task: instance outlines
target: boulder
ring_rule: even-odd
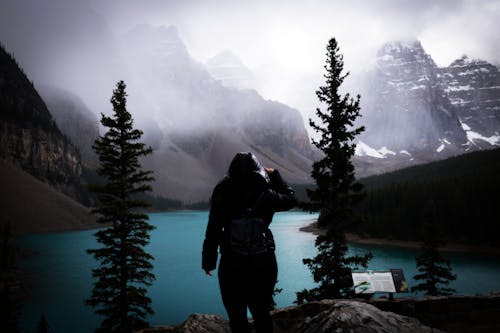
[[[381,310],[374,306],[366,303],[349,300],[325,300],[317,302],[312,302],[297,306],[289,307],[277,310],[272,313],[275,333],[340,332],[358,333],[407,332],[442,332],[436,329],[421,324],[417,319]],[[153,333],[164,332],[187,333],[230,333],[228,321],[220,316],[203,314],[193,314],[183,323],[176,326],[160,326],[146,329],[137,333]]]

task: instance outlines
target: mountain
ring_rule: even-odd
[[[482,147],[489,147],[489,145],[500,145],[500,73],[497,67],[485,61],[476,59],[469,59],[466,55],[461,58],[456,60],[448,67],[440,69],[439,77],[441,85],[451,103],[455,106],[463,128],[466,132],[470,144]]]
[[[388,171],[402,167],[457,155],[472,150],[489,148],[500,145],[500,124],[498,115],[500,108],[500,75],[496,67],[484,61],[469,61],[466,57],[455,61],[449,66],[441,69],[437,66],[430,55],[426,53],[419,41],[400,41],[384,44],[378,52],[374,67],[364,76],[360,87],[362,98],[362,124],[366,125],[366,131],[360,136],[356,156],[356,165],[361,176]]]
[[[58,127],[64,135],[66,135],[81,153],[82,163],[91,168],[95,168],[98,163],[98,159],[95,153],[92,149],[93,142],[99,136],[99,129],[97,117],[85,104],[79,97],[70,92],[51,86],[41,86],[38,90],[46,104]]]
[[[75,194],[73,184],[81,182],[81,171],[82,167],[79,152],[66,136],[62,134],[44,102],[26,76],[18,66],[14,59],[1,47],[0,52],[0,125],[1,129],[0,140],[0,157],[12,161],[31,174],[41,179],[50,181],[53,185],[70,194]]]
[[[227,87],[231,87],[239,89],[255,89],[256,84],[256,80],[253,74],[233,52],[226,50],[217,54],[206,62],[207,69],[212,77]]]
[[[85,200],[85,192],[82,188],[82,164],[79,151],[60,130],[39,94],[12,57],[0,46],[0,184],[0,225],[11,221],[14,232],[18,233],[75,229],[95,225],[86,208],[75,200]]]
[[[0,226],[10,222],[14,233],[18,234],[80,230],[94,228],[98,226],[88,207],[83,205],[55,188],[48,183],[37,178],[10,162],[0,158],[0,181],[2,185],[0,189]]]
[[[190,56],[175,27],[162,27],[156,28],[141,24],[123,36],[123,45],[136,45],[127,55],[126,62],[130,71],[130,111],[141,120],[141,113],[133,113],[148,107],[149,120],[160,129],[156,148],[152,157],[145,161],[145,165],[155,171],[155,192],[163,196],[188,201],[207,200],[215,184],[225,173],[232,157],[239,151],[253,151],[263,164],[280,169],[288,182],[310,182],[310,168],[314,154],[299,111],[277,102],[265,100],[254,90],[242,90],[226,86],[211,76],[205,65],[196,61]],[[147,134],[149,129],[143,128]]]

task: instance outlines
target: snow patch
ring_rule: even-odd
[[[475,140],[482,140],[487,142],[491,145],[500,145],[500,135],[495,135],[488,137],[482,136],[481,134],[468,130],[470,131],[466,131],[466,134],[469,141],[472,142]]]
[[[355,155],[360,156],[368,156],[381,159],[385,157],[375,149],[373,148],[361,141],[359,141],[356,146],[355,153]]]
[[[474,89],[469,85],[464,85],[466,86],[450,86],[444,90],[447,92],[454,91],[466,91]]]
[[[406,150],[402,150],[398,153],[403,154],[410,156],[413,156]]]
[[[441,152],[444,150],[445,146],[442,142],[441,144],[436,150],[436,152],[440,153]]]
[[[480,140],[488,142],[491,145],[500,145],[500,136],[497,131],[495,134],[489,137],[486,137],[476,132],[472,131],[470,127],[459,119],[461,125],[463,129],[466,133],[467,138],[469,142],[474,143],[475,140]]]
[[[380,149],[377,151],[381,154],[385,156],[384,157],[387,155],[396,155],[396,153],[395,152],[390,150],[386,147],[385,146]]]
[[[372,147],[361,141],[359,141],[356,146],[355,154],[358,156],[368,156],[381,159],[385,158],[389,155],[396,155],[397,153],[389,149],[385,146],[379,149],[378,150]]]
[[[459,121],[463,130],[466,131],[470,131],[471,129],[470,127],[459,119]]]
[[[384,61],[391,61],[395,58],[392,55],[386,54],[378,58],[381,60]]]

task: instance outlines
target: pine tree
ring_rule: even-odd
[[[343,57],[340,53],[336,40],[332,38],[328,43],[326,57],[325,73],[326,84],[320,87],[316,93],[320,102],[326,104],[326,110],[317,109],[316,114],[321,122],[320,125],[310,119],[310,125],[320,136],[319,140],[313,140],[313,144],[324,153],[324,157],[314,163],[311,175],[317,184],[316,189],[307,191],[310,202],[304,204],[304,209],[313,212],[319,212],[318,226],[326,229],[326,234],[318,236],[315,243],[318,250],[317,256],[311,259],[303,259],[304,264],[311,270],[314,280],[319,286],[310,290],[304,290],[297,293],[297,302],[312,301],[328,298],[337,298],[346,297],[352,284],[351,269],[366,266],[371,257],[370,253],[363,256],[347,256],[348,250],[345,233],[347,229],[357,224],[361,220],[353,213],[353,206],[363,198],[364,194],[362,185],[355,180],[354,168],[351,159],[355,151],[355,145],[352,140],[365,129],[362,127],[354,128],[354,122],[360,115],[360,95],[352,99],[348,93],[341,97],[339,88],[349,73],[343,75]]]
[[[452,274],[451,262],[447,259],[443,258],[439,252],[438,247],[444,244],[443,235],[439,229],[435,203],[431,199],[427,206],[425,216],[426,219],[423,224],[422,238],[423,237],[422,253],[416,257],[417,270],[421,273],[414,276],[414,279],[424,281],[411,288],[412,292],[420,291],[430,296],[450,295],[456,290],[446,287],[452,281],[456,279],[456,275]]]
[[[99,157],[100,165],[97,171],[105,180],[104,184],[91,189],[98,194],[99,201],[93,212],[98,215],[98,222],[108,227],[98,231],[95,235],[102,248],[87,250],[100,264],[98,268],[93,269],[92,273],[95,281],[91,296],[87,301],[88,305],[96,308],[96,313],[105,317],[98,331],[109,332],[130,332],[147,326],[146,316],[152,314],[151,302],[145,287],[150,286],[155,278],[151,271],[153,257],[143,249],[149,242],[149,234],[153,227],[147,222],[148,216],[138,211],[150,206],[136,196],[151,190],[149,183],[153,180],[152,171],[143,171],[138,158],[152,153],[152,149],[139,141],[143,132],[133,128],[133,120],[126,108],[125,82],[119,81],[111,99],[114,112],[110,118],[102,114],[101,123],[109,130],[102,136],[97,138],[93,147]]]

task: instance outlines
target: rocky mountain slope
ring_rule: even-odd
[[[281,169],[284,176],[289,182],[310,182],[309,172],[314,154],[301,116],[298,111],[278,102],[264,100],[258,93],[252,90],[242,90],[225,86],[212,77],[204,65],[192,59],[174,27],[155,28],[142,24],[124,36],[123,45],[136,45],[127,55],[126,62],[130,71],[130,108],[131,113],[144,111],[149,117],[150,124],[143,128],[147,134],[153,124],[159,132],[154,143],[156,148],[152,157],[145,162],[146,166],[155,170],[155,192],[161,195],[186,201],[207,200],[215,183],[224,175],[232,157],[239,151],[253,151],[265,165]],[[145,118],[139,113],[135,113],[137,119]]]
[[[363,124],[367,126],[366,132],[361,135],[357,151],[357,165],[359,174],[364,175],[382,172],[417,163],[427,162],[463,153],[472,149],[485,149],[500,145],[500,74],[498,68],[484,61],[463,58],[455,61],[448,67],[440,69],[418,41],[386,43],[378,52],[374,68],[364,78],[365,83],[361,84]]]
[[[14,232],[19,233],[49,231],[70,230],[95,226],[94,219],[90,217],[88,209],[75,200],[83,200],[82,183],[82,165],[79,151],[60,130],[40,96],[14,60],[2,47],[0,51],[0,184],[0,224],[11,222]]]
[[[95,219],[90,213],[89,208],[84,206],[70,197],[62,193],[49,184],[35,177],[8,161],[0,159],[0,199],[0,226],[10,222],[14,233],[19,234],[46,232],[55,232],[88,229],[98,227]]]
[[[207,69],[212,77],[227,87],[232,87],[240,89],[255,89],[256,84],[256,80],[253,74],[242,62],[238,57],[229,50],[225,50],[215,55],[206,62]]]
[[[42,97],[61,132],[66,135],[80,152],[83,164],[91,168],[96,168],[98,160],[92,148],[93,143],[99,134],[99,129],[97,117],[86,105],[79,97],[67,91],[51,86],[41,86],[37,90]]]
[[[455,107],[463,128],[466,132],[470,145],[479,145],[479,147],[488,147],[488,144],[492,145],[500,145],[500,72],[497,67],[485,61],[474,59],[470,59],[466,56],[454,61],[450,66],[440,69],[438,76],[441,86],[445,92],[447,97]]]
[[[0,157],[15,163],[31,174],[41,179],[48,181],[56,187],[71,195],[77,196],[74,184],[81,182],[81,173],[82,167],[79,152],[67,137],[62,134],[43,101],[32,84],[24,74],[15,61],[2,47],[0,53]]]

